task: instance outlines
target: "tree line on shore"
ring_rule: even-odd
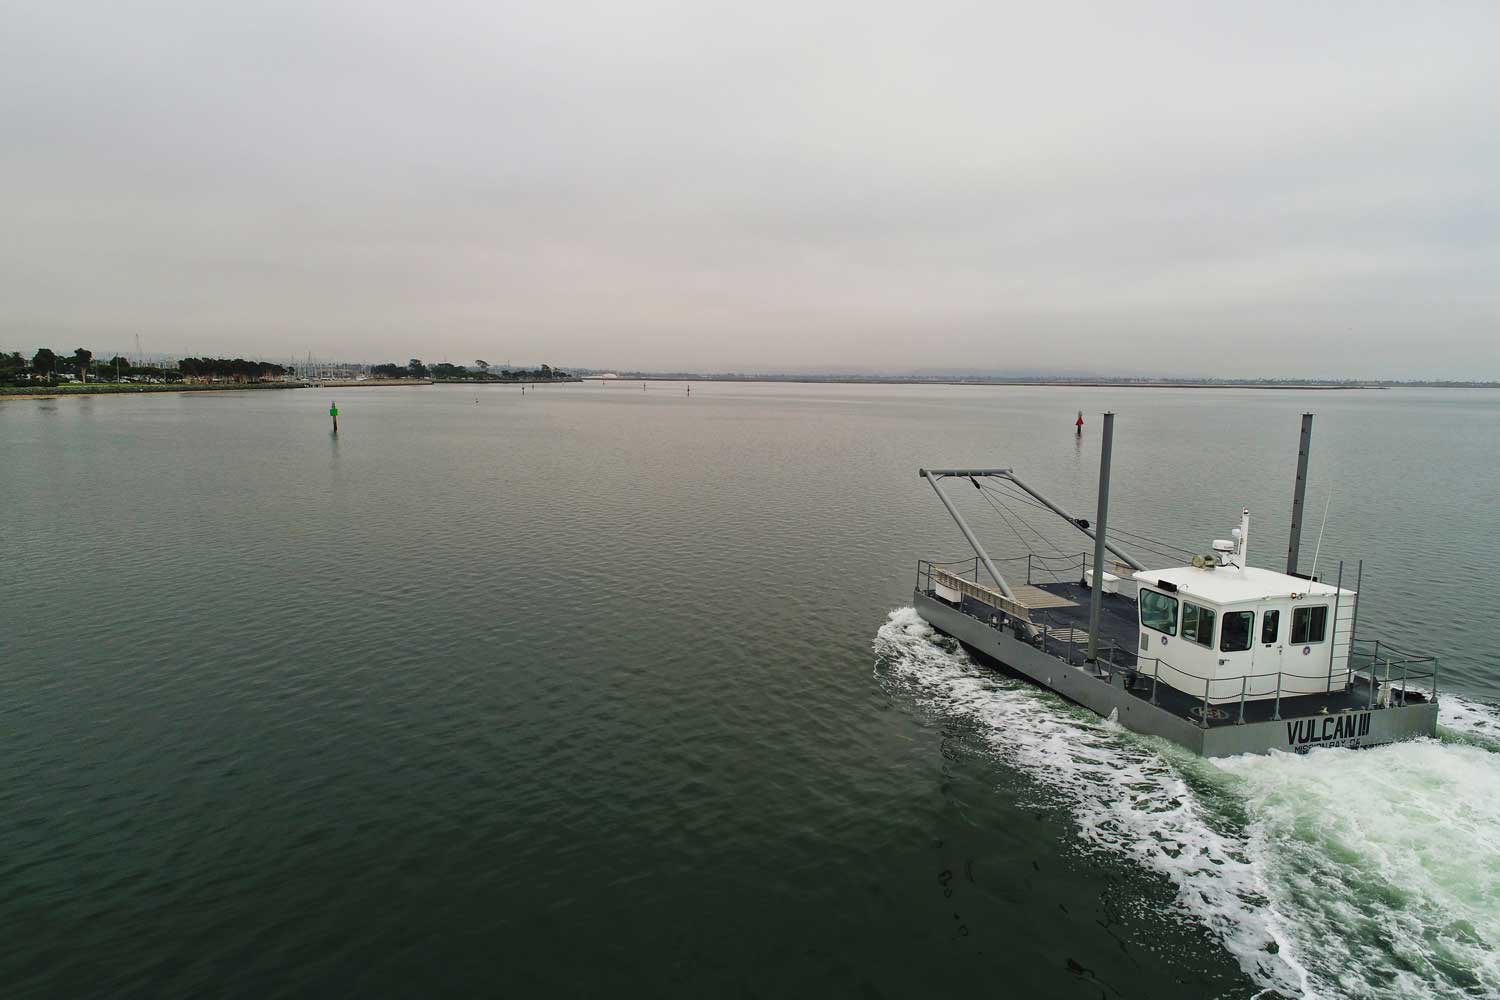
[[[236,358],[191,357],[180,359],[174,366],[134,364],[120,354],[107,359],[97,358],[91,350],[81,347],[65,354],[43,346],[28,359],[20,352],[0,352],[0,384],[39,383],[52,386],[62,381],[137,381],[172,382],[203,379],[249,382],[295,375],[296,369],[274,363]],[[535,369],[501,367],[501,371],[491,371],[489,363],[477,358],[473,367],[443,363],[428,365],[413,357],[406,365],[382,364],[369,369],[376,378],[414,378],[441,381],[494,382],[533,382],[567,380],[575,376],[544,363]]]
[[[0,383],[13,384],[24,382],[51,384],[67,380],[94,381],[144,380],[170,382],[201,378],[226,379],[245,382],[284,376],[292,370],[278,364],[234,358],[183,358],[172,368],[159,365],[134,364],[119,354],[108,359],[96,358],[91,350],[81,347],[66,355],[45,347],[39,348],[29,360],[19,352],[0,352]]]
[[[250,361],[240,358],[229,359],[221,358],[198,357],[180,359],[177,367],[184,377],[230,378],[239,381],[253,381],[270,378],[279,378],[290,373],[290,369],[283,365],[261,361]]]
[[[432,379],[436,381],[501,382],[530,382],[566,380],[574,377],[567,372],[544,363],[536,369],[504,368],[498,372],[490,371],[491,365],[483,359],[476,359],[472,367],[444,362],[428,365],[413,357],[405,366],[392,363],[376,365],[371,368],[371,373],[377,378],[407,378]]]

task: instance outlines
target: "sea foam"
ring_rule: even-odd
[[[1487,942],[1499,940],[1500,756],[1479,747],[1426,740],[1367,751],[1322,751],[1205,761],[1162,741],[1142,738],[1035,687],[974,664],[956,644],[937,635],[910,607],[893,611],[876,637],[877,671],[929,711],[974,720],[993,754],[1066,802],[1081,848],[1115,853],[1155,870],[1176,889],[1175,908],[1209,928],[1252,980],[1265,990],[1303,997],[1488,996],[1500,989],[1500,971]],[[1444,725],[1500,729],[1500,716],[1487,706],[1445,698]]]

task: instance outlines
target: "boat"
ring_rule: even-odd
[[[1438,708],[1438,659],[1357,634],[1362,560],[1349,587],[1342,562],[1333,583],[1297,571],[1313,415],[1303,415],[1286,571],[1249,565],[1250,510],[1243,507],[1229,538],[1214,540],[1184,565],[1150,569],[1120,546],[1107,528],[1113,413],[1104,414],[1097,516],[1093,524],[1068,512],[1007,468],[919,469],[973,550],[973,557],[953,562],[918,561],[913,601],[916,612],[933,628],[1009,670],[1139,734],[1164,738],[1205,757],[1282,752],[1302,753],[1325,747],[1362,748],[1436,735]],[[1008,560],[1014,581],[1003,575],[942,485],[953,480],[1028,503],[1063,519],[1095,543],[1076,557],[1033,553]]]

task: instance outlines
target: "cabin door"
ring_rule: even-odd
[[[1251,698],[1257,693],[1254,679],[1242,680],[1257,672],[1253,667],[1256,617],[1254,611],[1238,610],[1221,611],[1216,675],[1219,679],[1214,685],[1215,700],[1238,701],[1242,691]]]
[[[1285,645],[1286,631],[1290,626],[1290,607],[1261,606],[1254,625],[1253,646],[1253,672],[1258,676],[1254,683],[1257,693],[1264,694],[1274,693],[1278,682],[1276,675],[1285,669],[1283,656]]]

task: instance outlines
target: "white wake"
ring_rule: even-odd
[[[1176,888],[1176,907],[1208,927],[1258,985],[1287,994],[1311,997],[1447,997],[1500,995],[1500,968],[1489,942],[1500,942],[1500,756],[1481,746],[1427,740],[1367,751],[1332,750],[1206,762],[1161,741],[1140,738],[1032,686],[974,665],[955,643],[938,636],[910,607],[893,611],[876,636],[877,669],[930,711],[975,720],[993,753],[1066,801],[1084,848],[1116,852],[1161,874]],[[1445,695],[1442,725],[1482,740],[1491,731],[1500,739],[1500,712]],[[1194,786],[1220,790],[1240,808],[1227,809],[1194,792]]]

